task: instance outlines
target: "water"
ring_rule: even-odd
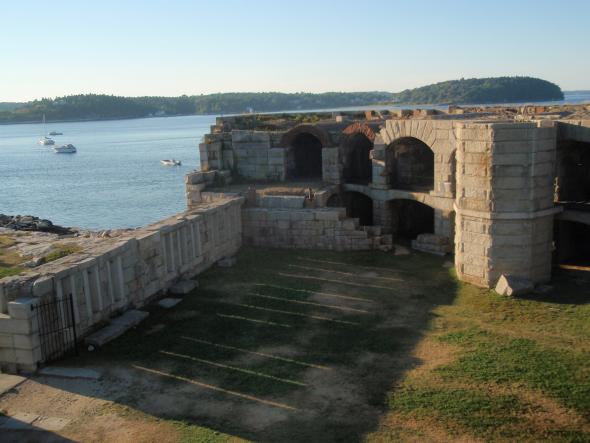
[[[55,131],[64,132],[64,136],[55,136],[56,144],[72,143],[79,149],[76,154],[54,154],[51,148],[36,143],[43,133],[42,124],[0,125],[0,214],[30,214],[49,219],[58,224],[91,229],[100,229],[142,226],[182,211],[186,207],[183,177],[188,171],[198,168],[199,162],[198,142],[214,122],[215,116],[187,116],[181,117],[92,122],[54,123],[45,125],[47,132]],[[160,159],[181,159],[182,167],[161,166]]]
[[[0,125],[0,214],[30,214],[49,219],[58,224],[89,229],[105,229],[142,226],[185,210],[184,175],[199,166],[198,142],[214,122],[216,116],[187,116],[180,117],[91,122],[53,123],[45,125],[47,132],[57,131],[65,134],[54,137],[57,144],[73,143],[78,149],[78,154],[54,154],[50,147],[44,147],[36,143],[43,133],[42,124]],[[590,91],[565,92],[566,100],[554,104],[590,102]],[[181,167],[164,167],[159,160],[168,158],[180,159],[183,163]],[[367,106],[350,109],[391,109],[393,106]],[[430,106],[418,105],[423,108]]]

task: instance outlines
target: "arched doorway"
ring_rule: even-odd
[[[412,137],[404,137],[396,140],[390,144],[387,150],[387,168],[389,175],[391,187],[395,189],[408,190],[422,192],[426,192],[434,189],[434,153],[424,142]]]
[[[293,139],[290,146],[288,157],[287,178],[292,179],[322,179],[322,143],[315,135],[303,132],[296,135]]]
[[[427,205],[413,200],[401,199],[399,200],[394,200],[390,202],[391,214],[391,232],[396,240],[400,240],[408,242],[415,239],[419,234],[430,233],[434,233],[434,209]]]
[[[590,267],[590,225],[573,221],[559,220],[555,220],[554,232],[555,248],[555,262],[559,265],[574,265],[586,267]]]
[[[357,132],[347,138],[343,145],[344,162],[343,175],[344,182],[348,183],[369,184],[372,180],[372,162],[370,156],[370,152],[373,147],[373,142],[363,133]]]
[[[559,143],[557,154],[557,178],[556,182],[557,188],[557,200],[563,202],[586,202],[590,201],[590,143],[569,141]]]
[[[373,202],[371,198],[361,193],[352,191],[348,191],[339,194],[335,194],[328,199],[327,206],[332,207],[342,207],[346,208],[347,217],[354,218],[358,218],[361,226],[373,226]]]

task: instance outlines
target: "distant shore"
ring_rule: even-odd
[[[378,107],[382,107],[386,106],[395,108],[399,108],[405,106],[437,107],[437,108],[449,106],[466,106],[470,107],[479,106],[485,107],[490,106],[523,106],[529,104],[534,104],[551,103],[569,105],[590,103],[590,90],[575,90],[571,91],[564,91],[565,100],[532,100],[515,103],[501,102],[477,103],[431,103],[409,102],[378,102],[361,105],[357,105],[359,109],[365,108],[373,106]],[[46,123],[68,123],[87,122],[108,121],[131,120],[154,118],[164,118],[194,116],[202,116],[235,115],[239,113],[231,112],[224,112],[222,113],[187,113],[164,115],[152,115],[129,117],[103,118],[88,118],[53,120],[47,120]],[[326,108],[306,109],[267,110],[255,112],[255,114],[276,113],[328,112],[337,110],[335,108],[327,107]],[[40,120],[28,120],[26,121],[0,122],[0,126],[5,125],[36,124],[40,124]],[[581,95],[585,97],[580,100],[572,100],[572,96]],[[355,105],[350,107],[341,107],[341,109],[349,110],[355,108]]]

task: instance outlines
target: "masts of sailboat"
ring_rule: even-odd
[[[55,141],[47,136],[46,129],[46,121],[45,114],[43,114],[42,124],[43,126],[43,137],[39,140],[39,144],[47,146],[54,145]]]

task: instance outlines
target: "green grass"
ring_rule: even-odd
[[[451,436],[490,441],[590,441],[587,433],[589,402],[588,305],[587,288],[562,277],[557,277],[555,295],[517,300],[457,282],[452,270],[443,267],[444,259],[421,254],[400,257],[385,253],[366,252],[348,253],[243,249],[234,268],[227,269],[215,267],[199,276],[200,287],[170,311],[149,305],[149,320],[89,357],[94,365],[98,359],[110,367],[138,365],[182,378],[154,378],[159,383],[151,395],[190,395],[190,403],[200,405],[200,413],[167,411],[166,418],[181,427],[184,441],[224,441],[235,435],[246,439],[272,441],[387,441],[407,438],[408,420],[416,420],[423,435],[443,429]],[[277,411],[249,400],[189,387],[185,379],[206,383],[221,389],[293,406],[304,412],[287,413],[274,423]],[[436,352],[453,352],[444,363],[419,371],[431,356],[414,357],[415,348],[427,341]],[[256,426],[235,412],[244,408],[270,422],[268,426]],[[563,421],[553,420],[546,402],[557,402]],[[141,409],[141,397],[122,396],[120,401]],[[208,410],[209,397],[233,406]],[[388,428],[379,425],[394,416],[399,424]],[[342,298],[314,296],[313,291],[337,294]],[[276,360],[246,351],[284,357]],[[358,309],[339,310],[313,303]],[[435,433],[434,440],[446,438]]]
[[[520,401],[517,396],[509,395],[494,396],[476,390],[439,388],[414,388],[408,387],[392,394],[389,405],[392,409],[407,413],[413,412],[416,416],[425,418],[436,416],[443,420],[455,422],[472,430],[477,433],[487,433],[498,427],[512,424],[518,421],[518,415],[524,413],[529,406]]]
[[[582,413],[588,413],[590,409],[590,354],[546,348],[529,339],[515,339],[481,330],[477,328],[448,334],[442,337],[443,341],[461,346],[466,352],[453,364],[439,368],[439,373],[447,380],[465,379],[480,382],[491,382],[499,384],[520,383],[547,394],[561,402],[564,406],[571,407]]]
[[[56,248],[42,258],[42,264],[48,263],[59,259],[75,253],[79,252],[83,249],[76,245],[63,245],[57,244],[53,247]]]
[[[20,267],[12,267],[8,268],[0,266],[0,279],[2,278],[20,274],[21,272],[25,271],[25,269]]]
[[[0,278],[16,275],[24,271],[25,269],[19,266],[25,259],[15,252],[7,249],[15,244],[14,238],[4,235],[0,235]]]

